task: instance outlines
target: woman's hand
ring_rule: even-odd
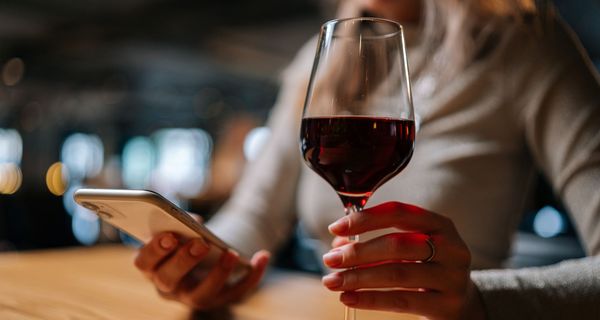
[[[241,299],[249,292],[257,286],[264,273],[269,260],[269,253],[265,251],[258,251],[251,259],[251,270],[245,278],[232,285],[227,285],[227,280],[239,261],[239,256],[231,251],[224,252],[219,261],[207,274],[200,279],[195,276],[195,267],[205,258],[209,251],[209,245],[199,237],[185,242],[180,241],[174,234],[164,233],[156,236],[147,244],[141,248],[134,262],[135,266],[154,284],[160,294],[165,298],[179,301],[193,308],[203,310],[221,307]]]
[[[451,220],[445,217],[411,205],[395,202],[389,202],[342,218],[329,226],[329,231],[338,236],[333,243],[334,248],[323,257],[325,264],[332,268],[346,269],[345,271],[335,272],[323,278],[323,284],[331,290],[343,292],[340,299],[345,305],[355,308],[418,314],[433,319],[484,319],[483,306],[475,285],[470,278],[470,252],[458,233]],[[391,227],[397,228],[403,231],[382,236],[363,243],[351,243],[341,238],[366,232]]]

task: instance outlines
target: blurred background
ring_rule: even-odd
[[[186,209],[210,217],[228,197],[239,176],[245,162],[254,158],[269,133],[263,125],[277,94],[279,74],[302,44],[317,32],[322,22],[333,17],[332,0],[179,1],[149,0],[87,0],[83,1],[1,0],[0,9],[0,251],[37,249],[130,241],[100,221],[96,216],[72,202],[72,192],[83,186],[121,188],[139,188],[156,190]],[[583,254],[567,214],[540,177],[541,182],[531,211],[524,217],[510,264],[515,266],[544,264]],[[600,64],[600,4],[596,0],[563,1],[556,4],[578,33],[596,64]],[[310,244],[299,235],[293,238],[279,258],[281,265],[316,272],[318,263],[311,263]]]
[[[67,1],[3,0],[0,4],[0,63],[2,74],[0,89],[0,195],[0,240],[4,249],[30,249],[77,245],[92,245],[100,241],[118,241],[118,235],[102,225],[95,216],[72,202],[72,192],[83,186],[125,188],[144,188],[158,191],[188,210],[209,215],[227,198],[246,160],[254,156],[268,132],[262,126],[276,97],[279,74],[298,49],[317,30],[323,18],[318,3],[307,0],[218,1],[105,0]]]

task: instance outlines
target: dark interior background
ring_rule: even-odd
[[[73,208],[68,198],[74,188],[84,185],[107,187],[129,186],[123,179],[125,148],[135,144],[137,157],[151,151],[156,159],[150,166],[160,164],[160,145],[168,138],[204,139],[203,156],[208,158],[194,165],[207,177],[240,167],[245,160],[243,148],[249,132],[263,124],[276,97],[279,74],[300,46],[313,35],[332,12],[328,1],[308,0],[204,1],[126,0],[47,1],[39,0],[3,0],[0,4],[0,156],[0,211],[0,250],[26,250],[123,241],[115,231]],[[583,254],[567,215],[542,179],[531,212],[524,217],[511,264],[516,266],[542,264]],[[600,6],[598,1],[588,0],[572,3],[560,0],[556,3],[577,32],[592,57],[600,57]],[[185,208],[209,216],[225,200],[234,178],[217,185],[206,177],[204,185],[193,197],[172,196]],[[316,271],[318,265],[310,262],[309,243],[300,235],[290,242],[280,260],[282,265]],[[65,162],[81,163],[84,173],[70,172]],[[69,137],[76,142],[68,155],[61,155]],[[150,173],[133,168],[134,176],[149,179]],[[16,144],[15,132],[20,137],[22,154]],[[185,129],[165,133],[164,129]]]

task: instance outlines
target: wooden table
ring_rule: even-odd
[[[259,291],[243,303],[215,314],[194,314],[181,304],[164,300],[159,297],[150,283],[143,278],[133,267],[133,250],[122,246],[100,246],[92,248],[85,248],[5,254],[0,254],[0,319],[191,319],[282,320],[343,319],[343,307],[338,301],[338,295],[323,288],[318,278],[301,274],[276,271],[269,274]],[[412,316],[375,312],[359,311],[359,320],[393,319],[402,320],[419,319]]]

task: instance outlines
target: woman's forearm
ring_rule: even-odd
[[[488,319],[492,320],[547,319],[600,319],[600,256],[567,261],[552,266],[507,270],[472,271],[471,277],[478,287],[485,307]]]

